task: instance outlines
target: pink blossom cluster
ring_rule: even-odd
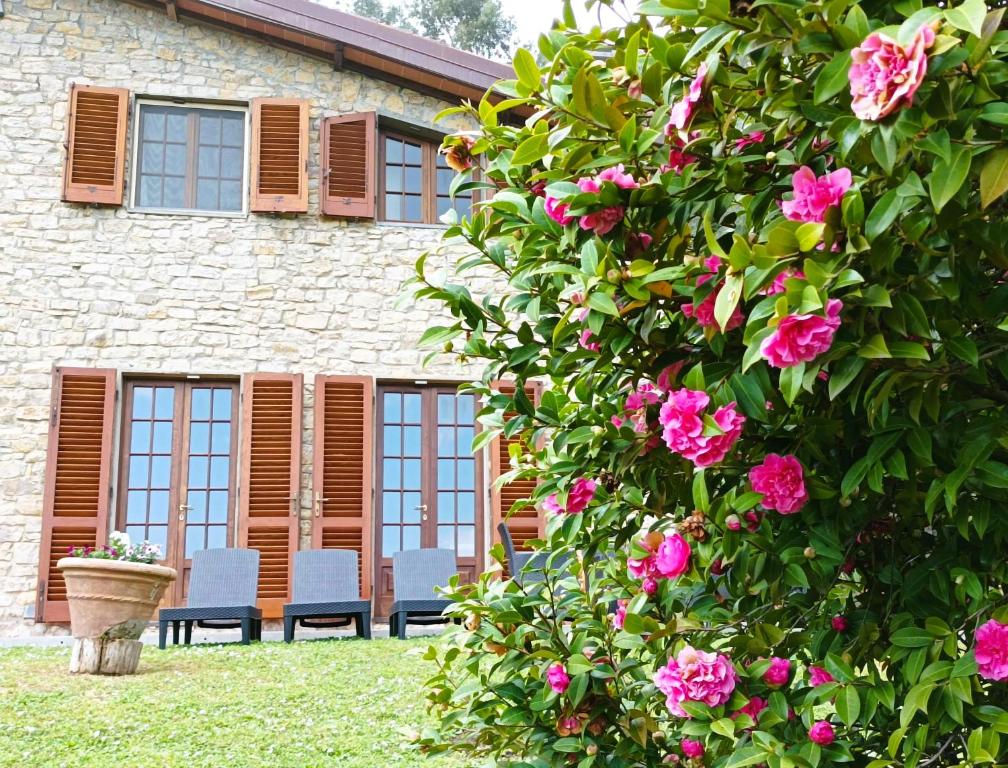
[[[975,637],[975,657],[980,675],[988,680],[1000,681],[1008,679],[1008,624],[1003,624],[992,618],[976,630]]]
[[[848,73],[853,112],[859,119],[874,121],[880,120],[897,109],[911,104],[914,96],[926,76],[928,60],[926,52],[935,42],[935,31],[929,26],[925,25],[920,27],[908,46],[904,46],[885,34],[877,32],[869,35],[862,44],[851,52],[851,65]]]
[[[772,453],[767,455],[762,463],[749,470],[750,484],[755,492],[763,494],[762,505],[765,509],[775,510],[784,515],[793,514],[801,509],[808,499],[803,474],[803,467],[796,457],[792,455],[782,456]]]
[[[843,196],[852,185],[852,176],[849,169],[843,168],[817,177],[812,169],[807,166],[803,166],[792,175],[793,196],[791,200],[782,202],[781,207],[784,214],[790,220],[805,222],[823,222],[827,211],[832,207],[840,204]]]
[[[661,171],[664,173],[670,171],[674,171],[677,175],[681,175],[685,168],[697,161],[697,157],[684,151],[687,142],[678,136],[674,135],[669,138],[669,159],[667,164],[662,166]],[[692,131],[689,135],[690,142],[699,135]]]
[[[826,721],[818,721],[811,726],[808,736],[811,741],[822,746],[827,746],[833,742],[835,737],[834,730],[830,723]]]
[[[581,193],[600,194],[603,183],[609,182],[623,190],[631,190],[639,186],[631,174],[625,172],[624,165],[620,164],[604,170],[594,177],[583,177],[578,180],[577,185]],[[583,215],[578,220],[581,229],[603,235],[611,231],[623,218],[624,210],[623,206],[608,206],[600,210]],[[545,202],[545,213],[564,227],[575,219],[568,214],[569,204],[547,195]]]
[[[583,512],[594,497],[598,484],[592,479],[581,477],[574,481],[567,495],[566,506],[560,504],[556,493],[549,495],[542,505],[544,510],[556,514],[577,514]]]
[[[815,687],[836,681],[835,680],[832,675],[825,669],[821,667],[813,665],[809,665],[809,682],[811,686]]]
[[[752,696],[744,706],[732,713],[731,717],[734,719],[743,714],[747,715],[755,722],[757,721],[760,713],[768,708],[768,701],[758,696]]]
[[[705,411],[711,400],[705,391],[683,388],[669,394],[667,401],[661,406],[659,420],[663,428],[662,436],[669,450],[683,456],[699,468],[710,466],[722,461],[740,437],[746,418],[737,411],[735,402],[718,408],[711,416],[719,431],[715,434],[709,434],[704,421]]]
[[[546,676],[547,683],[554,692],[561,695],[566,691],[570,684],[570,679],[565,667],[562,663],[557,662],[553,664],[548,668]]]
[[[694,759],[699,759],[703,757],[705,753],[705,748],[703,742],[688,738],[683,738],[680,743],[680,747],[683,753],[687,758]]]
[[[788,368],[814,359],[831,348],[834,335],[841,323],[839,315],[843,305],[839,299],[831,299],[827,301],[825,316],[814,314],[795,314],[784,317],[773,332],[763,340],[760,346],[760,352],[772,367]]]
[[[673,104],[669,114],[669,121],[665,130],[666,135],[670,137],[674,136],[676,130],[684,130],[691,121],[695,106],[702,100],[703,90],[708,72],[708,65],[704,62],[698,67],[697,72],[684,98]]]
[[[806,279],[803,271],[789,268],[777,274],[771,284],[760,292],[763,295],[774,295],[786,292],[786,281],[791,278],[802,280]]]
[[[613,626],[617,629],[621,630],[623,629],[629,601],[625,599],[620,599],[617,603],[617,608],[613,615]]]
[[[742,151],[748,147],[751,146],[763,143],[766,137],[765,131],[761,130],[757,130],[751,132],[746,135],[735,140],[735,147],[736,151]]]
[[[716,301],[722,287],[717,287],[712,291],[699,303],[694,302],[685,304],[681,309],[684,316],[694,318],[701,327],[717,326],[714,313]],[[713,255],[703,262],[709,271],[697,277],[695,283],[698,288],[716,276],[720,265],[720,257]],[[744,318],[738,306],[736,306],[726,325],[725,331],[732,330],[742,325]]]
[[[658,579],[663,578],[673,579],[679,577],[689,569],[691,553],[690,545],[678,532],[667,536],[659,532],[651,532],[644,536],[638,544],[649,554],[643,558],[628,558],[628,572],[634,577],[642,581],[642,589],[648,594],[653,594],[657,589]]]
[[[657,671],[654,680],[658,689],[666,695],[666,704],[671,714],[682,717],[689,717],[682,706],[682,702],[697,702],[712,707],[720,706],[727,702],[736,686],[737,674],[731,661],[727,656],[711,652],[702,651],[687,645],[663,667]]]
[[[786,685],[790,678],[792,664],[789,659],[778,657],[772,657],[770,661],[770,665],[764,674],[763,679],[769,686],[778,687]]]
[[[645,381],[639,384],[636,390],[628,394],[624,404],[623,415],[612,416],[611,422],[618,428],[629,422],[636,433],[644,433],[648,431],[647,410],[649,405],[654,405],[660,402],[661,396],[655,385]]]

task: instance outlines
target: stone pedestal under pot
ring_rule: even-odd
[[[167,587],[177,576],[175,569],[151,564],[93,558],[65,557],[56,564],[65,578],[74,643],[70,666],[70,673],[123,675],[136,673],[142,646],[139,637],[151,619]]]

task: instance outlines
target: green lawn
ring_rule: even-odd
[[[73,766],[224,768],[232,766],[375,768],[467,768],[459,758],[426,758],[408,745],[408,734],[429,722],[421,686],[434,667],[420,657],[433,637],[403,642],[392,640],[345,640],[263,644],[144,649],[138,675],[119,678],[68,674],[69,648],[30,648],[0,649],[0,766]]]

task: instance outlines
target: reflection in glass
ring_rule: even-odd
[[[167,524],[169,511],[168,507],[169,497],[169,490],[153,490],[150,494],[149,517],[149,523]]]
[[[231,430],[231,426],[229,422],[214,422],[212,426],[212,449],[214,453],[223,454],[227,454],[230,452]]]
[[[127,491],[126,523],[143,523],[146,519],[147,497],[147,492],[142,490]]]
[[[455,488],[455,483],[454,460],[449,460],[439,459],[437,463],[437,485],[438,489],[448,490]]]
[[[394,393],[385,393],[383,401],[384,418],[386,422],[401,422],[401,395]]]
[[[402,531],[403,535],[402,550],[412,550],[420,548],[420,526],[404,526]]]
[[[154,422],[152,452],[160,454],[170,454],[172,451],[172,433],[173,423],[169,421],[164,422]]]
[[[210,487],[215,488],[227,488],[229,484],[228,482],[229,466],[229,456],[215,456],[211,458],[210,467]]]
[[[404,469],[403,488],[412,490],[421,488],[421,461],[418,459],[408,459],[403,461]]]
[[[151,460],[151,469],[150,488],[167,489],[170,484],[170,478],[171,456],[154,456]]]
[[[457,530],[458,540],[457,555],[461,557],[471,557],[475,556],[475,526],[458,526]]]
[[[130,456],[128,481],[131,488],[142,488],[148,486],[148,474],[149,460],[148,456],[143,455],[141,456]]]
[[[384,426],[383,445],[384,455],[389,456],[397,456],[401,455],[401,428],[398,426]]]
[[[404,429],[404,437],[403,456],[417,457],[421,455],[421,428],[418,426],[409,426]]]
[[[400,530],[398,526],[394,525],[384,525],[382,531],[382,556],[388,558],[395,554],[399,549],[399,534]]]
[[[226,523],[228,511],[228,491],[215,491],[209,491],[209,497],[208,520],[211,523]]]
[[[437,497],[437,517],[439,522],[448,523],[454,522],[455,507],[455,495],[450,492],[438,492]]]
[[[132,415],[134,419],[149,419],[152,411],[152,389],[148,387],[137,387],[133,389],[133,410]]]
[[[158,419],[172,419],[174,415],[174,388],[166,387],[157,387],[155,394],[154,418]]]
[[[220,421],[225,420],[230,421],[231,417],[232,391],[228,388],[221,388],[213,390],[213,419]]]
[[[150,422],[142,421],[137,421],[132,424],[132,432],[130,442],[130,451],[133,453],[145,453],[150,451],[151,427]]]
[[[438,403],[437,409],[438,415],[438,423],[450,425],[455,423],[455,398],[451,395],[439,394],[437,399]]]
[[[420,424],[421,420],[421,395],[414,393],[404,395],[405,412],[403,422],[411,424]]]
[[[204,491],[199,491],[189,490],[187,502],[190,507],[187,516],[187,522],[195,524],[201,524],[207,522],[207,493]]]
[[[383,459],[383,486],[386,488],[401,488],[401,461],[397,459]]]
[[[190,417],[193,420],[209,420],[210,416],[211,390],[206,388],[197,388],[192,390],[191,398]]]
[[[438,525],[437,546],[440,548],[454,550],[455,546],[454,526],[448,525]]]
[[[394,492],[384,491],[382,499],[382,513],[384,521],[390,523],[398,523],[400,520],[400,508],[401,498],[398,492]]]
[[[209,439],[210,431],[208,422],[192,422],[190,428],[190,444],[189,449],[191,453],[204,454],[209,453]]]

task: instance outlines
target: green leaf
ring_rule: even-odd
[[[909,648],[914,648],[928,646],[933,642],[934,638],[926,630],[915,627],[905,627],[894,632],[891,637],[891,641],[895,646]]]
[[[847,387],[866,365],[866,359],[858,356],[847,356],[838,362],[835,369],[831,369],[828,381],[828,394],[832,401]]]
[[[857,354],[862,357],[872,359],[883,359],[892,357],[884,339],[881,334],[875,334],[857,350]]]
[[[917,342],[893,341],[888,344],[889,350],[894,358],[929,360],[930,356],[925,347]]]
[[[816,78],[813,100],[815,104],[820,104],[828,100],[849,85],[848,71],[851,63],[851,53],[848,49],[837,53],[823,68]]]
[[[608,294],[597,292],[591,294],[588,298],[587,305],[592,309],[611,316],[619,317],[619,309],[613,300]]]
[[[721,718],[710,723],[710,730],[729,739],[734,739],[734,721],[729,718]]]
[[[897,190],[893,189],[883,195],[876,203],[869,214],[865,223],[865,237],[870,241],[875,239],[889,229],[906,205],[906,201],[898,194]]]
[[[1004,126],[1008,125],[1008,103],[1002,102],[992,102],[985,105],[981,110],[978,116],[981,119],[994,124]]]
[[[856,688],[850,684],[845,686],[836,698],[835,703],[837,714],[846,725],[851,726],[857,721],[861,706],[860,698]]]
[[[727,259],[727,255],[718,242],[714,233],[711,220],[713,210],[713,206],[707,208],[703,220],[703,224],[707,248],[713,254],[718,256],[723,259]]]
[[[928,178],[928,184],[932,202],[936,212],[940,212],[958,191],[966,179],[969,172],[972,156],[969,146],[955,146],[952,150],[952,155],[949,163],[941,162],[937,163]]]
[[[532,53],[523,47],[519,47],[514,56],[513,65],[514,69],[520,83],[531,91],[537,91],[541,85],[539,68]]]
[[[715,319],[724,334],[727,325],[740,300],[743,288],[743,274],[736,272],[726,276],[723,286],[719,291],[715,301],[714,314]]]
[[[964,337],[956,337],[944,341],[945,346],[957,357],[975,367],[979,359],[978,349],[973,341]]]
[[[907,695],[900,713],[900,725],[904,728],[911,722],[916,711],[927,712],[927,703],[931,693],[935,687],[935,683],[928,683],[924,684],[918,684],[911,688]]]
[[[982,208],[986,208],[1005,193],[1008,189],[1008,149],[997,149],[990,153],[983,165],[980,175],[980,191]]]
[[[538,161],[549,151],[548,142],[548,134],[543,133],[532,135],[521,142],[516,149],[512,157],[512,165],[518,166],[529,165]]]
[[[748,746],[734,750],[722,768],[741,768],[759,763],[764,762],[766,758],[766,753],[763,749],[752,746]]]
[[[982,36],[982,28],[984,19],[987,13],[986,3],[982,0],[966,0],[961,6],[945,11],[945,18],[952,26],[978,37]]]
[[[695,509],[699,510],[705,513],[709,511],[710,502],[703,470],[699,470],[694,473],[692,488],[692,496]]]

